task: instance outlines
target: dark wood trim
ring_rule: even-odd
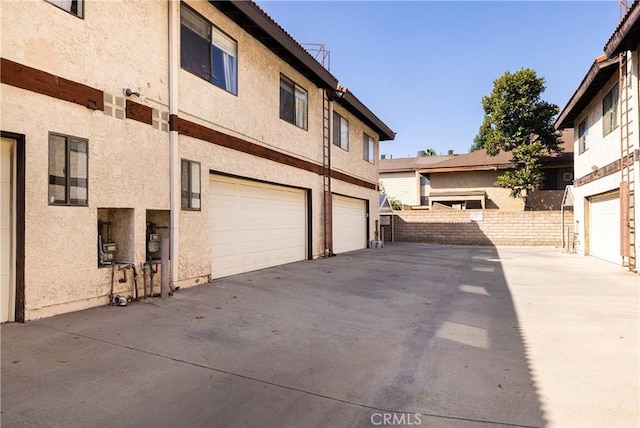
[[[0,58],[0,82],[27,90],[84,106],[92,110],[104,110],[103,92],[94,88],[48,73],[9,60],[5,58]]]
[[[377,184],[368,182],[364,180],[343,173],[332,169],[331,174],[331,179],[335,179],[352,184],[362,187],[374,190],[377,190],[378,186]]]
[[[175,131],[182,135],[198,139],[265,159],[311,172],[322,175],[324,170],[322,165],[313,163],[245,140],[232,136],[223,133],[181,118],[176,115],[171,115],[169,122],[171,131]],[[346,182],[370,189],[376,190],[378,185],[337,171],[331,170],[331,177]]]
[[[134,120],[150,125],[152,125],[153,110],[151,107],[143,105],[131,100],[127,99],[126,102],[126,118]]]
[[[579,178],[574,181],[574,185],[577,187],[585,185],[599,179],[616,173],[620,171],[621,167],[621,160],[617,158],[617,160],[584,176]],[[636,150],[634,153],[626,157],[624,164],[625,167],[631,164],[636,159],[640,159],[640,150]]]
[[[365,200],[365,205],[366,227],[366,239],[365,248],[370,248],[370,221],[371,217],[370,210],[370,200],[366,199],[368,200]]]
[[[15,306],[15,322],[25,322],[25,210],[26,146],[26,140],[25,135],[1,131],[1,137],[16,141],[16,181],[15,185],[16,189],[16,209],[15,234],[16,238],[15,247],[15,285],[16,289]]]
[[[307,260],[313,260],[313,213],[312,196],[312,192],[309,188],[306,191],[306,200],[307,208],[306,206],[307,222]]]

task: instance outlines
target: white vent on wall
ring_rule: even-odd
[[[169,132],[169,116],[168,112],[161,112],[157,109],[153,109],[153,115],[152,120],[153,128],[167,132]]]
[[[108,93],[104,93],[104,114],[120,119],[124,119],[126,115],[125,112],[125,99],[122,97],[114,96]]]

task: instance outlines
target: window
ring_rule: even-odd
[[[280,118],[301,128],[307,130],[308,128],[308,98],[307,91],[302,88],[287,78],[281,75],[280,80]]]
[[[618,85],[616,84],[607,95],[603,98],[603,136],[605,136],[614,130],[618,125],[617,110],[618,112]]]
[[[48,196],[50,205],[71,205],[86,206],[88,202],[88,141],[77,138],[53,134],[49,134],[49,187]]]
[[[375,155],[375,151],[374,142],[373,138],[365,133],[363,136],[363,159],[371,163],[374,163]]]
[[[200,163],[195,162],[182,159],[181,164],[181,208],[187,210],[200,210],[201,206],[200,179]]]
[[[181,67],[194,74],[233,94],[237,94],[237,42],[232,39],[183,4],[181,10]]]
[[[347,120],[334,111],[333,114],[333,144],[342,148],[347,151],[349,150],[349,124]]]
[[[583,153],[584,151],[588,150],[588,129],[586,117],[582,122],[579,123],[578,128],[579,154]]]
[[[80,18],[84,18],[84,0],[46,0],[50,3]]]

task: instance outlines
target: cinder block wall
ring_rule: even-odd
[[[443,244],[472,245],[554,246],[562,247],[561,211],[533,211],[511,212],[496,210],[446,210],[397,211],[394,217],[395,242],[419,242]],[[565,237],[573,237],[573,213],[565,210]],[[386,241],[391,241],[391,226],[386,226],[384,232]],[[482,215],[482,220],[471,220],[472,216]]]

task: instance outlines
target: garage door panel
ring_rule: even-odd
[[[595,198],[590,201],[589,222],[589,231],[590,255],[612,262],[617,263],[621,263],[620,246],[620,200],[618,195],[611,195],[613,196],[601,198]]]
[[[304,190],[228,177],[211,175],[209,195],[212,276],[216,278],[306,259],[306,195]]]
[[[336,195],[333,195],[333,250],[336,254],[366,248],[366,204],[363,200]]]

